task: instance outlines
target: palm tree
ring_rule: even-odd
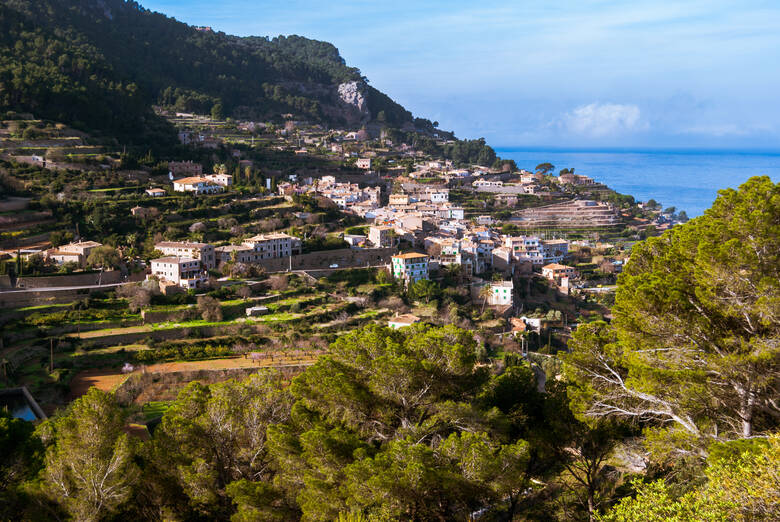
[[[482,309],[481,313],[484,313],[484,309],[489,298],[491,294],[491,284],[484,284],[480,289],[479,293],[479,297],[483,299]]]

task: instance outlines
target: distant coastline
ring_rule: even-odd
[[[720,189],[735,188],[752,176],[767,175],[776,181],[780,178],[780,150],[733,150],[610,148],[587,149],[583,148],[527,147],[495,147],[497,154],[504,158],[515,160],[519,168],[531,169],[539,163],[550,162],[559,170],[563,168],[574,168],[576,173],[589,176],[623,194],[629,194],[642,202],[653,198],[665,207],[673,206],[693,217],[701,215],[711,205]]]

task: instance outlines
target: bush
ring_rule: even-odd
[[[215,322],[221,321],[223,317],[222,309],[219,301],[213,297],[209,296],[200,296],[197,300],[198,309],[201,314],[204,321]]]

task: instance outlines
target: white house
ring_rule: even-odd
[[[499,180],[495,180],[477,179],[471,185],[476,188],[497,187],[503,187],[503,182]]]
[[[393,227],[387,226],[370,226],[369,231],[368,240],[376,247],[392,247],[395,242],[395,235]]]
[[[370,170],[372,165],[372,159],[370,158],[359,158],[356,162],[356,164],[357,168],[365,170]]]
[[[179,192],[193,192],[197,194],[210,194],[222,192],[224,187],[216,184],[210,180],[204,177],[188,177],[173,181],[174,191]]]
[[[428,279],[428,266],[429,256],[418,253],[406,253],[404,254],[395,255],[391,257],[392,271],[394,277],[403,281],[407,284],[411,284],[423,279]]]
[[[202,266],[206,269],[213,269],[216,265],[215,249],[212,245],[204,243],[164,241],[155,244],[155,249],[160,251],[163,255],[187,258],[200,259]]]
[[[158,188],[148,188],[150,189],[146,189],[145,193],[150,196],[153,197],[161,197],[166,195],[166,191],[164,189]]]
[[[202,269],[200,260],[191,258],[171,256],[160,258],[151,261],[151,275],[157,277],[161,280],[172,282],[185,289],[198,288],[207,282],[207,272]]]
[[[542,269],[542,275],[549,280],[559,282],[564,278],[576,278],[577,276],[576,270],[573,267],[556,263],[552,263],[544,266]]]
[[[495,306],[509,306],[513,305],[513,282],[511,281],[505,281],[491,282],[489,286],[490,288],[488,298],[488,304]]]
[[[411,314],[405,314],[403,315],[398,315],[388,320],[388,326],[393,329],[396,329],[409,326],[416,323],[420,322],[420,318]]]
[[[59,264],[64,264],[69,262],[73,262],[77,263],[81,266],[85,266],[89,256],[94,249],[102,246],[102,244],[94,241],[79,241],[59,246],[58,248],[47,251],[47,258],[51,259]]]
[[[301,242],[299,238],[283,233],[270,233],[253,236],[242,243],[254,249],[254,260],[288,257],[294,254],[300,253],[301,247]]]
[[[232,185],[232,176],[227,174],[210,174],[203,177],[213,183],[219,185],[223,187],[227,187]]]

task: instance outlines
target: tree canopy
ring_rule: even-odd
[[[620,277],[612,324],[592,323],[579,328],[571,342],[572,354],[566,357],[569,377],[579,385],[578,404],[586,416],[618,416],[647,422],[659,440],[676,439],[675,450],[704,454],[708,442],[750,436],[777,428],[780,417],[780,344],[780,186],[766,177],[751,178],[737,190],[724,190],[706,214],[636,246],[630,260]]]
[[[339,107],[334,87],[343,82],[357,81],[365,91],[368,109],[374,117],[382,110],[387,123],[397,126],[413,121],[411,114],[384,94],[367,85],[358,69],[347,66],[334,45],[297,36],[239,38],[219,32],[200,30],[124,0],[62,2],[57,0],[9,0],[0,7],[0,109],[30,112],[47,119],[61,121],[86,130],[101,131],[131,142],[170,143],[176,138],[172,128],[151,112],[153,103],[181,111],[210,114],[218,118],[230,115],[261,119],[289,112],[316,122],[343,123],[338,111],[326,110],[322,106]]]

